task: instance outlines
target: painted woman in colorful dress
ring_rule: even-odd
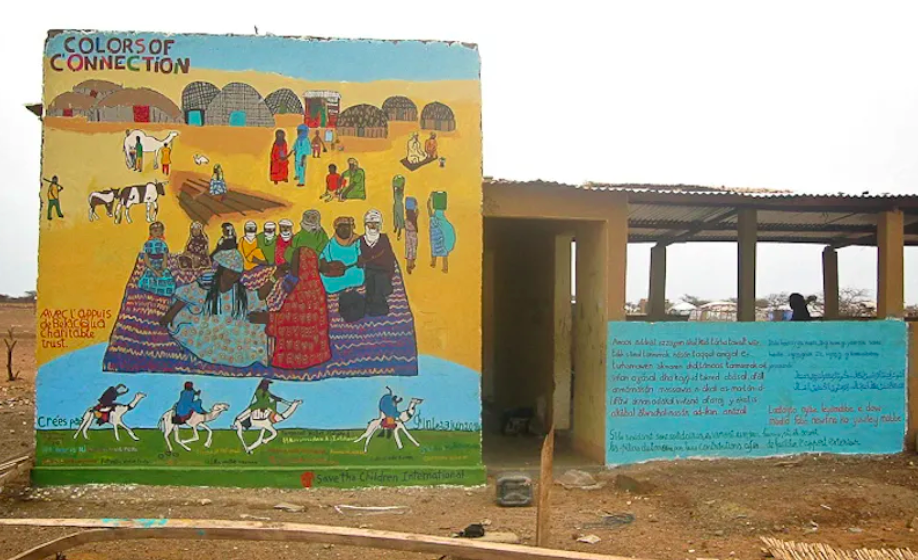
[[[291,254],[290,271],[284,279],[282,287],[288,293],[280,310],[269,312],[266,333],[273,338],[273,351],[270,364],[275,367],[287,369],[307,369],[330,360],[332,356],[329,335],[329,322],[326,292],[319,274],[318,256],[310,247],[299,247]]]
[[[227,185],[226,185],[224,173],[220,164],[216,164],[213,170],[213,173],[209,183],[209,195],[222,198],[227,192]]]
[[[395,175],[392,180],[393,194],[393,211],[394,231],[397,236],[397,240],[401,240],[402,233],[405,228],[405,216],[404,195],[406,179],[403,175]]]
[[[157,221],[149,226],[150,238],[145,243],[143,249],[144,271],[138,283],[139,289],[158,296],[171,297],[176,291],[175,279],[168,268],[167,260],[169,255],[169,250],[164,238],[165,227],[162,223]]]
[[[259,292],[247,290],[241,281],[244,268],[244,258],[238,250],[225,250],[215,253],[213,260],[217,270],[208,282],[196,282],[181,287],[175,291],[175,302],[161,319],[160,324],[168,329],[172,337],[187,350],[205,362],[236,367],[246,367],[256,364],[268,365],[267,337],[263,318],[258,314],[268,310],[264,301],[273,286],[267,283]]]
[[[202,223],[196,221],[191,224],[190,229],[189,237],[186,243],[184,251],[179,257],[179,261],[180,267],[188,269],[205,268],[209,267],[211,263],[209,252],[209,240],[207,236]]]
[[[284,130],[277,130],[275,134],[275,141],[272,147],[270,166],[270,180],[276,185],[280,182],[288,182],[289,172],[289,158],[293,152],[288,150],[288,145],[286,141]]]
[[[431,248],[431,267],[436,268],[437,258],[442,258],[442,269],[444,273],[448,272],[448,255],[455,248],[456,236],[455,230],[445,214],[447,204],[445,191],[431,193],[427,203],[429,216],[429,232]]]
[[[406,268],[410,275],[416,266],[416,262],[418,249],[418,204],[416,198],[412,197],[406,197],[405,244],[405,248]]]

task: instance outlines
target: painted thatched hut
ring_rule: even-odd
[[[76,117],[80,116],[89,118],[97,99],[84,94],[72,92],[65,92],[54,99],[48,107],[46,115],[52,117]]]
[[[338,119],[338,132],[340,136],[351,136],[371,138],[386,138],[388,134],[388,120],[386,114],[380,108],[367,104],[361,104],[345,109]]]
[[[295,114],[304,115],[304,110],[303,105],[296,93],[289,89],[285,88],[274,91],[268,95],[265,100],[268,107],[274,115],[285,114]]]
[[[456,121],[453,111],[445,104],[438,102],[432,102],[424,107],[421,114],[420,123],[422,129],[441,131],[454,131],[456,128]]]
[[[205,124],[211,126],[258,127],[275,127],[275,121],[274,116],[262,97],[253,87],[242,83],[235,82],[227,85],[212,101],[208,107],[205,117]]]
[[[220,89],[215,85],[208,82],[196,81],[187,85],[182,92],[182,109],[186,123],[195,126],[202,126],[205,121],[205,117],[207,109],[215,97],[220,93]]]
[[[90,117],[90,121],[105,122],[148,123],[182,123],[182,112],[174,102],[159,92],[146,88],[130,88],[117,91],[98,101]]]
[[[392,96],[385,100],[382,105],[382,109],[386,114],[389,121],[417,121],[418,117],[418,112],[416,104],[408,98],[403,96]]]
[[[74,87],[72,92],[88,96],[96,100],[101,100],[115,92],[123,89],[122,86],[106,80],[92,79],[81,82]]]

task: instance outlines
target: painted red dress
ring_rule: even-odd
[[[273,146],[271,154],[270,175],[271,182],[288,182],[289,170],[288,148],[286,142],[275,142]]]
[[[318,269],[318,256],[313,250],[305,247],[299,249],[298,281],[293,289],[287,296],[280,310],[270,313],[266,331],[269,336],[274,338],[274,349],[271,361],[271,366],[287,369],[306,369],[323,363],[331,359],[329,332],[329,321],[326,294]]]

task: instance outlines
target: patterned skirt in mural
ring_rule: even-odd
[[[274,338],[274,348],[270,364],[275,367],[287,369],[306,369],[331,360],[331,350],[329,336],[329,322],[326,293],[318,271],[318,258],[315,252],[307,248],[299,248],[299,262],[298,281],[293,290],[285,299],[280,310],[271,312],[266,334]]]
[[[408,225],[405,235],[405,258],[408,260],[417,260],[418,243],[418,232],[410,225]]]

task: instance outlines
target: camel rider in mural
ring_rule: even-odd
[[[98,400],[98,403],[93,411],[99,425],[105,424],[108,420],[109,415],[115,407],[121,404],[117,402],[117,398],[128,393],[128,388],[122,384],[115,386],[111,386],[107,388]]]
[[[403,399],[393,394],[392,388],[386,387],[388,392],[380,399],[379,403],[380,419],[382,420],[381,427],[386,430],[386,438],[391,437],[391,432],[396,426],[396,420],[399,415],[398,406]]]
[[[270,392],[269,385],[273,382],[268,379],[262,379],[259,384],[254,394],[250,405],[245,413],[238,418],[242,421],[243,427],[247,428],[251,426],[251,418],[254,413],[256,419],[272,417],[272,423],[277,413],[277,403],[279,402],[291,407],[292,403],[275,395]]]
[[[191,416],[195,412],[202,415],[206,414],[200,398],[201,391],[194,389],[193,383],[189,381],[185,383],[179,399],[175,406],[174,410],[173,423],[178,424],[184,424]]]

